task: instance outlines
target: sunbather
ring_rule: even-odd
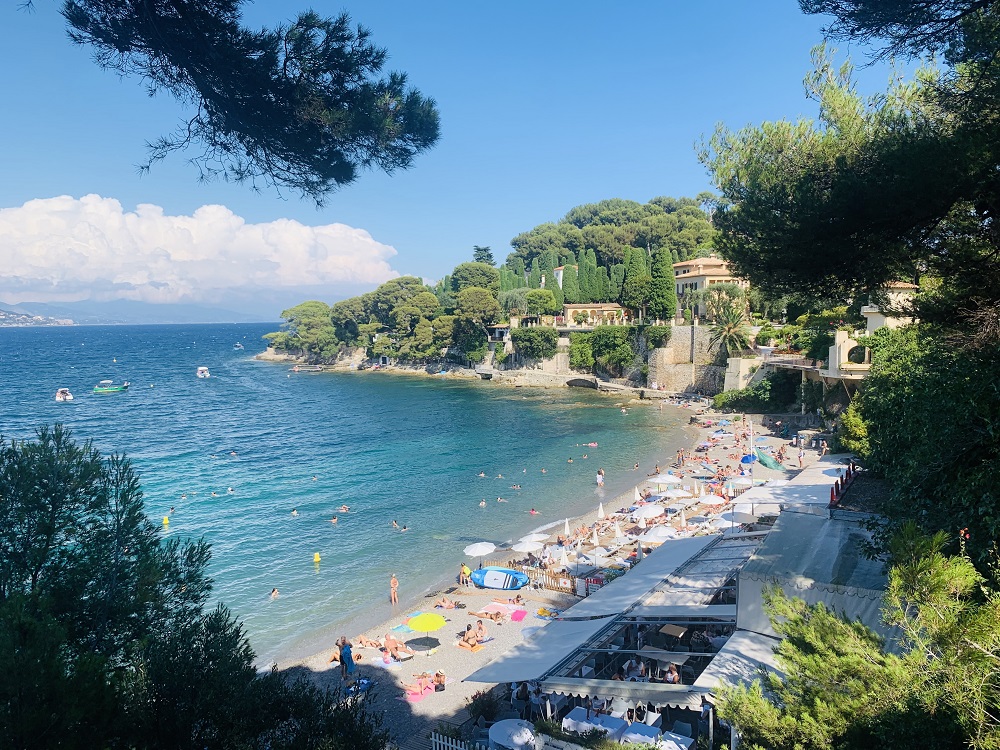
[[[524,603],[523,597],[519,594],[512,598],[508,598],[494,597],[493,600],[494,602],[504,604],[515,604],[519,605]]]
[[[435,601],[433,605],[436,608],[453,609],[457,607],[456,602],[449,599],[445,596],[443,596]]]
[[[415,651],[403,643],[395,639],[390,632],[385,635],[384,644],[385,649],[389,651],[390,655],[397,660],[401,660],[399,654],[400,652],[404,652],[414,656]]]
[[[363,635],[358,635],[355,640],[358,645],[362,647],[374,648],[380,650],[384,647],[378,640],[370,639]]]
[[[458,646],[465,649],[472,650],[479,643],[479,639],[471,624],[468,624],[466,631],[458,642]]]
[[[503,612],[471,612],[470,615],[482,618],[486,618],[490,619],[495,623],[499,625],[503,624],[507,620]]]

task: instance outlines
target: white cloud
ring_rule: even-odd
[[[88,194],[79,200],[68,196],[30,201],[19,207],[0,209],[0,298],[9,303],[126,299],[154,303],[196,302],[221,304],[230,299],[283,296],[294,298],[298,290],[315,294],[328,290],[370,287],[400,275],[389,266],[396,249],[375,241],[366,231],[341,224],[310,226],[286,219],[251,225],[222,205],[205,205],[189,216],[167,216],[159,205],[141,204],[133,212],[125,212],[117,200]]]

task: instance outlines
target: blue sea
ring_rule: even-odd
[[[211,543],[214,595],[244,621],[259,664],[301,657],[329,646],[341,630],[350,635],[389,617],[388,580],[393,572],[400,578],[401,613],[456,574],[466,545],[484,539],[501,545],[533,530],[589,511],[627,488],[685,442],[688,413],[676,408],[632,408],[624,415],[611,397],[580,389],[516,389],[483,382],[365,372],[307,374],[290,372],[289,365],[254,360],[265,347],[260,337],[277,325],[102,326],[0,329],[0,432],[6,439],[31,437],[39,425],[61,422],[105,453],[127,453],[140,475],[148,515],[157,521],[169,515],[164,535],[203,538]],[[90,391],[102,378],[133,383],[128,393],[98,396]],[[70,388],[76,400],[57,404],[53,395],[60,386]],[[607,488],[597,491],[593,477],[599,467],[607,472]],[[195,378],[198,366],[210,367],[210,379]],[[393,519],[409,528],[405,533],[391,528]]]

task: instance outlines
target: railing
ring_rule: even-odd
[[[432,750],[487,750],[485,745],[478,743],[474,743],[441,735],[435,731],[432,731],[430,736]]]
[[[775,355],[772,354],[764,359],[764,364],[773,365],[794,369],[819,369],[821,361],[799,356]]]

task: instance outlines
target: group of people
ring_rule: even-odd
[[[477,646],[489,640],[490,640],[482,619],[478,619],[475,627],[471,624],[467,625],[465,633],[461,637],[458,643],[458,646],[467,650],[473,650]],[[472,613],[475,615],[480,615],[483,613]]]

